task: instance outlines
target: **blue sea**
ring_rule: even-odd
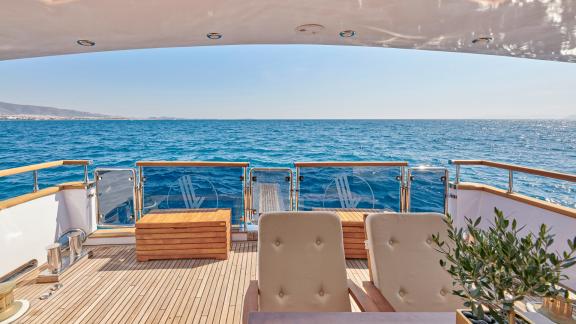
[[[484,159],[576,174],[576,121],[560,120],[207,120],[123,121],[0,121],[0,169],[63,159],[92,159],[91,172],[97,167],[123,167],[134,168],[137,160],[249,161],[252,167],[293,167],[294,161],[362,161],[366,160],[407,161],[414,167],[421,165],[447,167],[453,180],[455,168],[447,162],[451,159]],[[576,208],[576,184],[522,174],[515,176],[515,191],[564,205]],[[507,186],[508,176],[506,171],[481,167],[462,167],[462,181],[477,181],[503,188]],[[0,178],[0,200],[32,191],[32,173]],[[64,167],[39,172],[40,188],[67,181],[82,180],[82,167]]]

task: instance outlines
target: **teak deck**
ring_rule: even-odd
[[[231,213],[230,209],[200,209],[198,210],[181,210],[148,214],[136,223],[136,252],[138,261],[147,261],[155,259],[183,259],[204,258],[227,259],[230,247],[230,231]]]
[[[207,259],[167,260],[144,262],[136,262],[135,246],[110,246],[93,248],[93,257],[83,261],[64,273],[61,279],[62,287],[46,300],[39,300],[40,295],[49,291],[53,284],[28,284],[17,289],[15,293],[17,299],[28,299],[32,307],[18,323],[241,323],[243,299],[249,281],[256,279],[257,259],[257,242],[234,242],[233,247],[228,260],[223,261]],[[368,281],[368,271],[365,261],[357,260],[347,260],[348,277],[361,286],[361,281]],[[352,302],[354,310],[359,310]]]

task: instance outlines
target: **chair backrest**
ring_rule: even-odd
[[[452,294],[452,277],[438,264],[441,256],[435,249],[431,235],[439,233],[441,239],[446,237],[447,226],[443,221],[444,215],[435,213],[382,213],[369,215],[366,219],[366,227],[371,271],[373,283],[394,308],[397,312],[430,312],[453,311],[458,308],[462,308],[462,300]]]
[[[259,311],[286,312],[343,312],[351,310],[348,294],[341,221],[336,214],[325,212],[277,212],[262,214],[259,224],[258,257]]]

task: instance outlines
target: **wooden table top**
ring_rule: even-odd
[[[283,323],[307,324],[328,323],[333,324],[370,324],[374,323],[379,324],[418,324],[422,323],[445,324],[456,324],[456,312],[365,312],[361,313],[357,312],[333,313],[292,313],[286,312],[282,313],[266,312],[256,312],[250,314],[248,324],[285,324]],[[553,324],[554,322],[537,312],[524,312],[523,315],[536,324]]]
[[[370,323],[387,324],[418,324],[423,323],[446,324],[453,324],[457,321],[455,312],[438,312],[434,313],[414,312],[410,313],[394,312],[376,312],[356,313],[352,312],[342,313],[278,313],[256,312],[249,315],[249,324],[282,324],[286,323],[307,324],[325,323],[336,324],[366,324]]]
[[[231,209],[195,209],[193,210],[176,210],[158,211],[144,215],[141,219],[136,222],[136,228],[157,227],[178,227],[179,224],[194,223],[198,225],[203,224],[207,226],[218,225],[224,222],[230,222],[231,214]]]

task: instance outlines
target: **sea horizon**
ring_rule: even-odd
[[[0,139],[0,169],[4,169],[56,160],[85,159],[93,161],[90,172],[99,167],[135,168],[135,162],[141,160],[247,161],[254,167],[292,167],[295,161],[407,161],[413,168],[421,165],[446,167],[454,179],[454,168],[448,161],[455,159],[490,160],[567,173],[576,173],[576,120],[526,119],[185,119],[173,120],[49,120],[29,126],[33,121],[0,121],[0,130],[4,134]],[[515,191],[571,207],[576,207],[575,184],[517,173],[515,177]],[[503,188],[507,186],[507,172],[483,167],[462,167],[463,181],[476,181]],[[0,178],[0,199],[30,191],[30,175]],[[40,187],[68,181],[78,181],[81,177],[77,171],[61,168],[40,172]]]

